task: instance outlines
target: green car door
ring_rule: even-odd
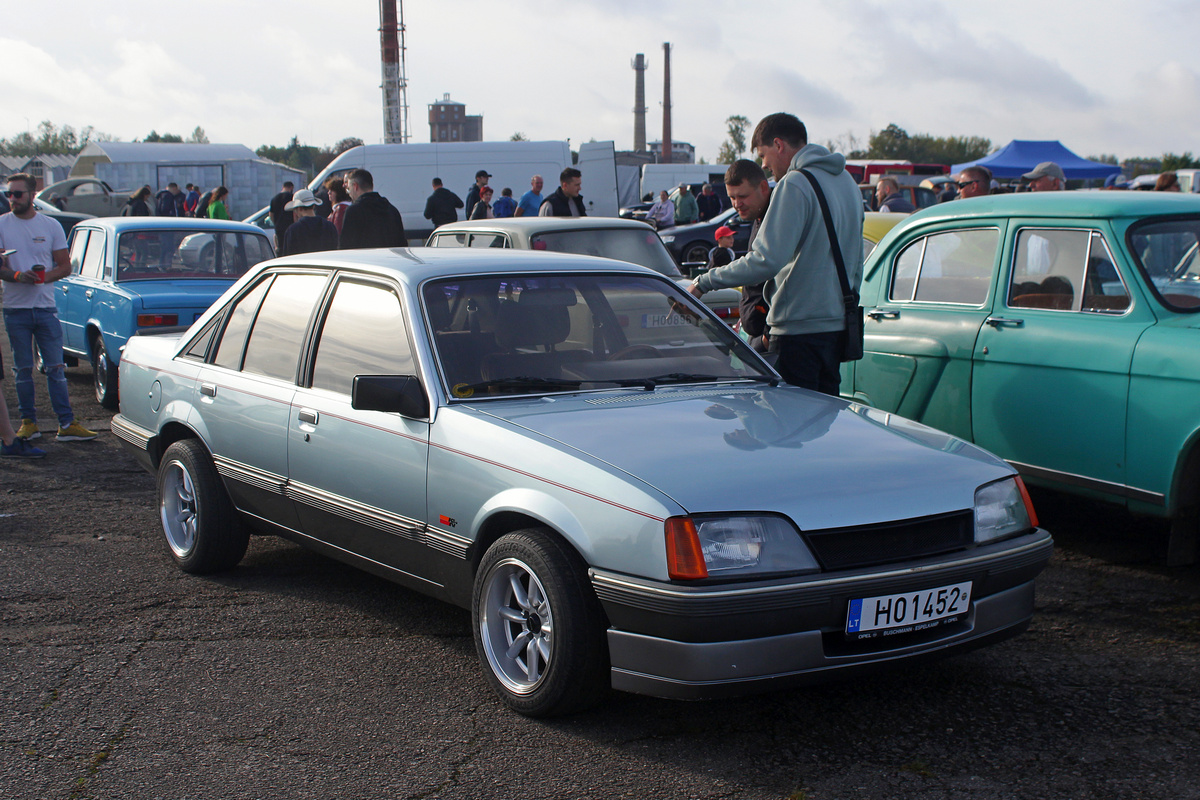
[[[1111,233],[1104,227],[1086,228],[1074,223],[1021,222],[1014,219],[1005,253],[1005,280],[976,342],[971,393],[973,441],[1012,462],[1031,477],[1119,494],[1126,481],[1126,428],[1131,365],[1138,338],[1156,320],[1148,304],[1130,297],[1131,267],[1112,256],[1120,250],[1110,245]]]
[[[980,328],[989,316],[1004,222],[933,230],[902,243],[868,263],[862,290],[865,318],[864,358],[854,366],[847,365],[843,385],[852,387],[852,397],[875,407],[911,418],[965,439],[972,438],[970,389],[976,341]]]

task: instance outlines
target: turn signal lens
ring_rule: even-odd
[[[709,577],[707,569],[694,522],[690,517],[673,517],[666,520],[665,527],[666,552],[669,578],[677,580],[695,580]]]
[[[137,327],[166,326],[173,326],[178,324],[178,315],[174,314],[139,314],[137,317]]]
[[[1024,502],[1031,526],[1036,528],[1039,524],[1035,509],[1027,489],[1021,477],[1017,475],[1016,480],[1022,498]]]

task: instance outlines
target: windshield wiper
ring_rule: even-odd
[[[490,389],[519,389],[523,388],[540,389],[578,389],[582,382],[578,380],[556,379],[531,376],[512,376],[503,378],[490,380],[468,385],[464,387],[458,387],[458,391],[465,389],[476,391]]]
[[[718,382],[744,380],[749,380],[755,382],[764,382],[774,386],[778,384],[778,379],[771,376],[759,375],[733,376],[719,376],[708,374],[697,374],[676,372],[643,378],[627,379],[612,381],[623,387],[641,387],[648,391],[652,391],[660,384],[699,382]]]

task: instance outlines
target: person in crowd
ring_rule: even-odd
[[[1154,187],[1154,191],[1180,192],[1181,188],[1175,171],[1159,173]]]
[[[752,247],[770,202],[771,188],[765,172],[756,162],[742,158],[730,166],[725,175],[726,188],[732,204],[740,219],[753,221],[747,247]],[[742,286],[741,291],[739,322],[740,327],[756,350],[763,353],[767,352],[769,331],[766,324],[768,306],[764,298],[765,282]]]
[[[957,178],[956,183],[959,199],[967,199],[980,196],[987,196],[990,192],[992,177],[991,172],[986,167],[978,166],[972,166],[964,169]]]
[[[152,216],[149,200],[151,194],[151,190],[149,186],[144,186],[132,195],[127,202],[121,213],[122,216]]]
[[[156,216],[176,217],[183,216],[183,195],[177,183],[169,182],[167,187],[156,195]]]
[[[675,206],[670,200],[666,190],[662,190],[657,201],[648,209],[646,220],[658,230],[675,226]]]
[[[753,285],[771,280],[773,285],[768,297],[769,352],[776,354],[776,369],[788,383],[838,396],[841,359],[846,347],[846,308],[824,216],[814,188],[801,169],[812,175],[824,195],[851,290],[857,292],[861,283],[863,203],[856,181],[845,169],[845,158],[809,141],[804,123],[789,113],[774,113],[759,121],[750,144],[776,180],[769,207],[748,254],[728,264],[699,275],[689,290],[698,297],[715,288]]]
[[[574,167],[566,167],[560,174],[560,187],[546,197],[539,208],[539,216],[581,217],[586,215],[586,209],[580,192],[582,173]]]
[[[1065,176],[1060,166],[1054,162],[1041,162],[1031,171],[1022,175],[1022,179],[1028,181],[1029,190],[1034,192],[1055,191],[1065,190]]]
[[[723,210],[720,198],[713,189],[711,183],[705,183],[702,187],[700,195],[696,199],[698,214],[698,220],[702,222],[710,220],[717,215]]]
[[[494,217],[491,201],[495,191],[489,186],[483,186],[480,190],[480,196],[471,214],[470,219],[474,220],[495,218]]]
[[[72,273],[65,234],[59,222],[38,212],[33,204],[37,180],[26,172],[10,176],[5,195],[11,203],[11,212],[0,217],[0,250],[13,250],[0,269],[0,279],[9,283],[4,292],[3,315],[15,365],[15,382],[22,424],[16,435],[28,441],[42,436],[38,426],[33,371],[33,347],[35,342],[42,356],[51,406],[58,419],[57,441],[81,441],[95,439],[97,434],[77,422],[70,404],[62,344],[63,338],[52,283]]]
[[[351,203],[351,199],[346,190],[344,179],[339,175],[327,179],[324,184],[332,209],[328,219],[335,227],[340,237],[345,214]]]
[[[493,205],[493,215],[497,218],[505,218],[514,216],[516,208],[516,202],[512,196],[512,188],[506,187],[501,190],[501,196],[497,198]]]
[[[301,253],[334,250],[338,249],[339,235],[337,228],[332,222],[316,214],[316,208],[324,202],[316,197],[313,192],[307,189],[302,189],[294,192],[293,197],[284,207],[293,214],[293,223],[286,228],[285,241],[280,255],[293,255]]]
[[[192,183],[187,183],[183,204],[184,216],[191,217],[195,217],[197,205],[199,201],[200,195],[198,188]]]
[[[463,200],[450,190],[445,188],[441,179],[435,176],[432,180],[433,193],[428,197],[424,213],[424,217],[432,222],[435,227],[455,222],[458,218],[457,209],[465,207]]]
[[[882,212],[903,213],[913,213],[917,208],[900,191],[899,183],[893,178],[883,176],[878,182],[875,194],[878,211]]]
[[[231,220],[227,205],[227,200],[229,192],[226,186],[220,186],[213,190],[211,199],[207,206],[207,214],[209,219],[214,219]]]
[[[482,169],[477,171],[475,178],[475,182],[468,191],[465,203],[465,213],[467,219],[472,219],[472,214],[475,203],[479,200],[481,188],[487,185],[491,175],[485,170]]]
[[[680,184],[677,197],[674,202],[675,207],[674,220],[676,225],[692,224],[698,220],[699,216],[698,204],[696,199],[686,184]]]
[[[381,247],[406,247],[408,243],[400,213],[389,201],[374,190],[373,177],[368,170],[360,168],[352,171],[345,177],[346,189],[353,202],[345,213],[339,245],[340,249],[355,249]]]
[[[514,216],[537,216],[541,205],[544,199],[541,193],[544,185],[543,176],[535,174],[531,179],[531,189],[522,195],[519,201]]]
[[[294,216],[292,212],[287,209],[287,204],[292,200],[294,193],[294,183],[290,181],[283,181],[280,192],[275,195],[270,202],[269,209],[269,215],[274,228],[276,240],[276,249],[281,250],[284,244],[287,228],[293,222]]]
[[[212,198],[214,190],[209,190],[201,194],[197,202],[195,214],[196,218],[208,218],[207,210]]]
[[[707,269],[723,266],[732,262],[735,257],[733,247],[735,231],[727,226],[721,226],[715,231],[714,236],[716,246],[710,250],[707,266]]]

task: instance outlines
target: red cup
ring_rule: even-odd
[[[45,274],[46,268],[42,265],[36,265],[30,268],[36,283],[41,284],[45,282]]]

